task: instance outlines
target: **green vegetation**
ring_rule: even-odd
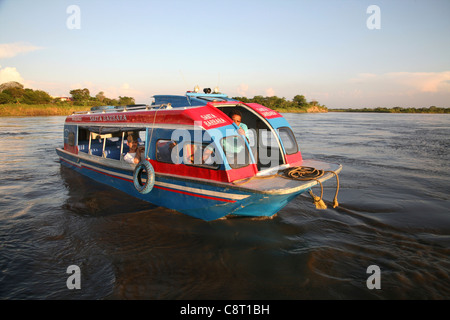
[[[52,102],[52,97],[47,93],[43,91],[39,90],[34,90],[27,88],[25,90],[22,84],[15,82],[10,82],[0,85],[0,104],[14,103],[35,104],[46,104]]]
[[[80,89],[71,90],[70,93],[72,97],[73,103],[76,106],[87,106],[91,107],[105,105],[121,106],[126,105],[130,105],[135,103],[134,98],[130,97],[125,97],[119,96],[119,99],[112,99],[105,97],[104,92],[99,92],[95,97],[91,97],[88,88]]]
[[[81,89],[74,89],[69,92],[72,97],[51,97],[47,92],[26,88],[21,84],[17,82],[7,82],[0,85],[0,116],[38,116],[61,115],[68,115],[77,111],[84,111],[96,106],[109,105],[120,106],[136,104],[133,97],[120,96],[118,99],[112,99],[105,96],[104,92],[100,92],[93,97],[87,88]],[[265,97],[259,95],[252,98],[240,97],[232,98],[247,103],[257,103],[279,112],[286,113],[329,112],[366,112],[389,113],[450,113],[450,108],[445,108],[433,106],[426,108],[385,108],[381,107],[377,108],[341,109],[329,109],[323,105],[314,100],[308,102],[304,95],[297,95],[291,100],[275,96]]]
[[[26,88],[21,84],[17,82],[8,82],[0,85],[0,116],[37,116],[60,115],[68,115],[75,111],[85,111],[95,106],[108,105],[113,105],[117,106],[124,105],[130,105],[135,103],[132,97],[121,96],[117,99],[112,99],[105,97],[104,92],[100,92],[93,98],[87,88],[81,89],[75,89],[70,91],[71,97],[51,97],[48,93],[41,90],[35,90]]]
[[[315,100],[308,102],[307,101],[304,95],[296,95],[292,101],[281,98],[274,96],[270,97],[256,96],[250,99],[245,97],[235,97],[232,98],[241,101],[245,103],[257,103],[279,112],[292,113],[320,112],[328,112],[328,110],[325,106],[321,105]]]
[[[363,112],[386,113],[450,113],[450,108],[446,108],[431,106],[427,108],[423,107],[424,108],[400,108],[402,107],[386,108],[381,107],[375,108],[350,109],[329,109],[330,112]]]
[[[0,116],[13,116],[17,117],[22,116],[46,116],[69,115],[77,111],[85,111],[87,107],[81,106],[76,106],[69,104],[60,105],[56,104],[41,104],[37,105],[19,104],[0,104]]]

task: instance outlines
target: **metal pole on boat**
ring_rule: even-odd
[[[91,131],[89,137],[88,153],[90,155],[92,155],[91,148],[92,133]]]
[[[125,133],[123,130],[122,135],[122,139],[120,151],[120,160],[123,160],[123,149],[124,139]]]
[[[105,151],[106,141],[106,135],[104,135],[103,138],[103,148],[102,155],[105,159],[106,157]]]

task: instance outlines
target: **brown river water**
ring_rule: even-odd
[[[62,146],[64,117],[0,118],[0,300],[36,299],[85,299],[218,300],[401,299],[450,299],[450,115],[349,113],[327,113],[323,114],[284,114],[292,126],[304,157],[343,164],[343,170],[340,175],[339,207],[316,210],[309,195],[300,195],[271,219],[232,218],[206,222],[166,209],[152,206],[109,187],[99,184],[60,165],[54,148]],[[81,289],[69,289],[67,268],[73,265],[80,269]],[[331,202],[335,191],[334,179],[325,186],[325,199]],[[378,272],[367,271],[370,266],[377,266]],[[371,284],[378,283],[379,288],[368,285],[369,279]]]

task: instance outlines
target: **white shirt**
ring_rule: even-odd
[[[136,157],[136,153],[127,153],[124,157],[124,159],[126,162],[134,164],[134,158]]]

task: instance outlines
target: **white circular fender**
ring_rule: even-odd
[[[152,189],[154,185],[155,181],[155,174],[154,169],[150,162],[148,160],[144,160],[137,164],[136,166],[133,173],[133,181],[134,185],[138,192],[145,194],[149,193]],[[147,178],[144,184],[142,181],[142,173],[145,171],[147,174]]]

